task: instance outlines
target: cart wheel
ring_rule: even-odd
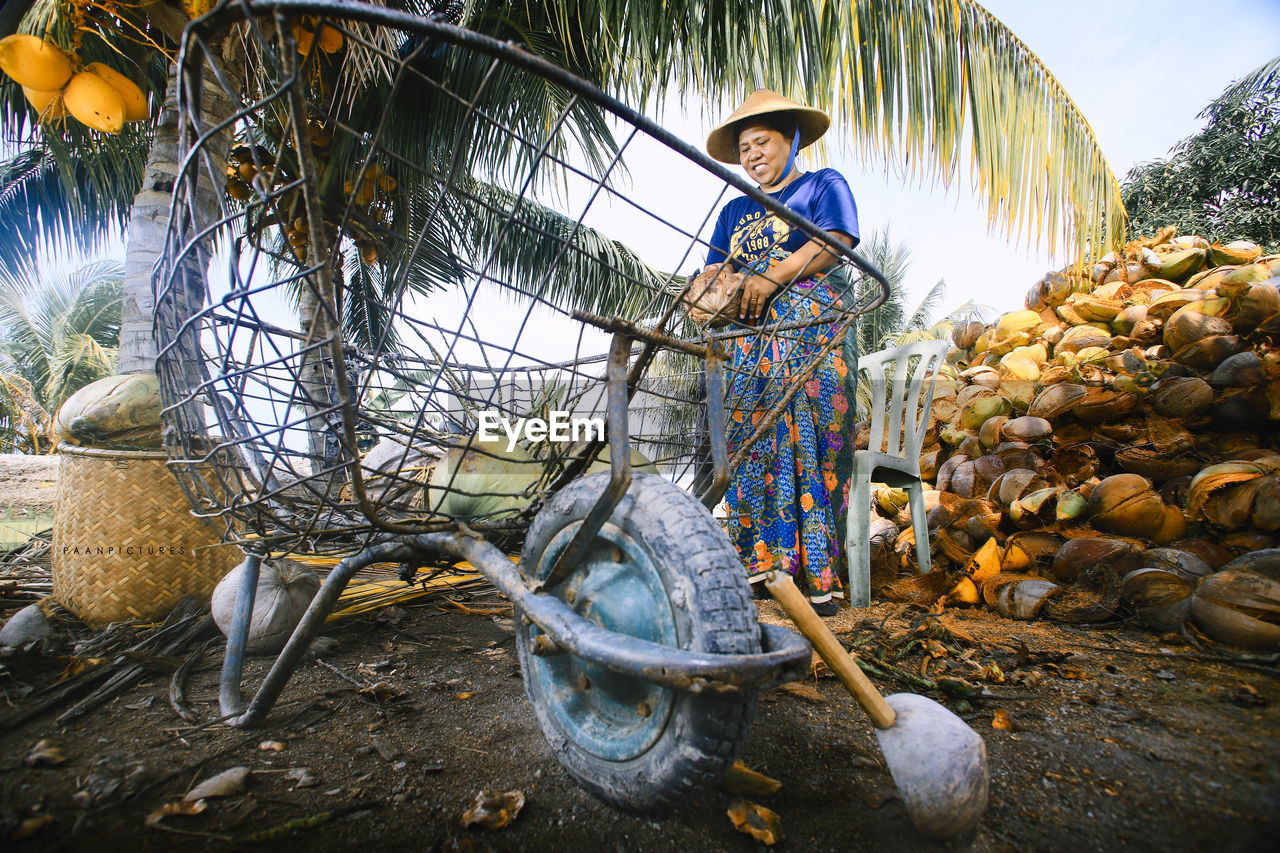
[[[667,805],[723,777],[745,738],[755,707],[755,695],[728,697],[676,691],[612,672],[565,653],[542,657],[531,654],[531,642],[541,631],[517,615],[517,644],[527,695],[546,738],[566,770],[595,796],[616,807],[639,812]],[[658,643],[702,652],[739,654],[760,652],[758,616],[736,550],[704,506],[679,488],[657,475],[635,472],[629,490],[577,569],[551,592],[584,617],[610,630]],[[607,472],[578,479],[558,493],[536,517],[527,536],[522,559],[525,573],[544,578],[609,480]]]

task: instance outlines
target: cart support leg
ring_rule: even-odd
[[[632,339],[620,332],[613,336],[608,363],[608,419],[611,478],[597,502],[585,519],[573,539],[560,555],[554,567],[543,580],[532,585],[535,592],[544,592],[556,586],[569,576],[629,488],[632,477],[628,436],[628,402],[627,371]]]
[[[228,635],[220,682],[219,701],[223,715],[229,713],[231,708],[239,708],[241,704],[240,685],[250,620],[254,605],[262,558],[258,555],[248,555],[235,603],[231,629]]]
[[[713,467],[712,483],[700,499],[708,509],[713,509],[723,497],[729,485],[729,466],[727,448],[727,419],[724,404],[724,353],[720,344],[714,344],[710,349],[706,365],[707,395],[707,423]]]
[[[243,614],[243,629],[234,631],[229,638],[220,687],[220,709],[228,724],[240,728],[251,728],[264,718],[335,606],[340,595],[356,572],[372,563],[410,559],[414,556],[413,549],[399,541],[374,546],[341,561],[329,574],[257,692],[246,707],[241,695],[240,684],[249,616],[252,612],[253,592],[256,588],[259,558],[253,558],[253,581],[247,596],[243,586],[237,598],[236,613],[237,626]]]

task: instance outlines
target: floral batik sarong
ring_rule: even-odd
[[[777,569],[793,574],[798,587],[816,602],[824,601],[841,588],[844,535],[852,461],[849,399],[846,392],[847,365],[837,344],[820,362],[805,383],[732,474],[726,498],[729,533],[750,575]],[[806,281],[787,289],[772,300],[766,325],[807,320],[810,324],[797,329],[732,339],[726,405],[729,411],[729,451],[731,455],[753,434],[799,374],[839,327],[835,322],[812,324],[813,319],[837,302],[837,292],[823,281]]]

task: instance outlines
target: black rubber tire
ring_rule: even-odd
[[[609,521],[638,543],[659,573],[673,614],[680,648],[713,653],[759,653],[761,646],[758,614],[737,552],[723,530],[702,504],[680,488],[657,475],[634,471],[631,486]],[[664,808],[718,782],[731,765],[747,735],[756,704],[756,693],[731,698],[670,690],[671,709],[660,735],[644,752],[628,760],[614,761],[585,750],[555,719],[548,706],[551,701],[530,675],[532,627],[516,612],[516,639],[526,692],[547,741],[566,770],[587,790],[608,804],[627,811],[646,812]],[[610,478],[607,472],[582,477],[556,494],[534,520],[527,536],[521,564],[525,572],[535,572],[550,541],[568,525],[585,517]]]

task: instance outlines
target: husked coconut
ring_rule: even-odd
[[[276,653],[283,648],[320,588],[320,580],[314,571],[295,561],[284,559],[263,559],[261,564],[245,650],[252,654]],[[247,560],[230,571],[216,586],[212,596],[211,611],[215,622],[224,635],[229,635],[233,625],[235,605],[247,567]]]

